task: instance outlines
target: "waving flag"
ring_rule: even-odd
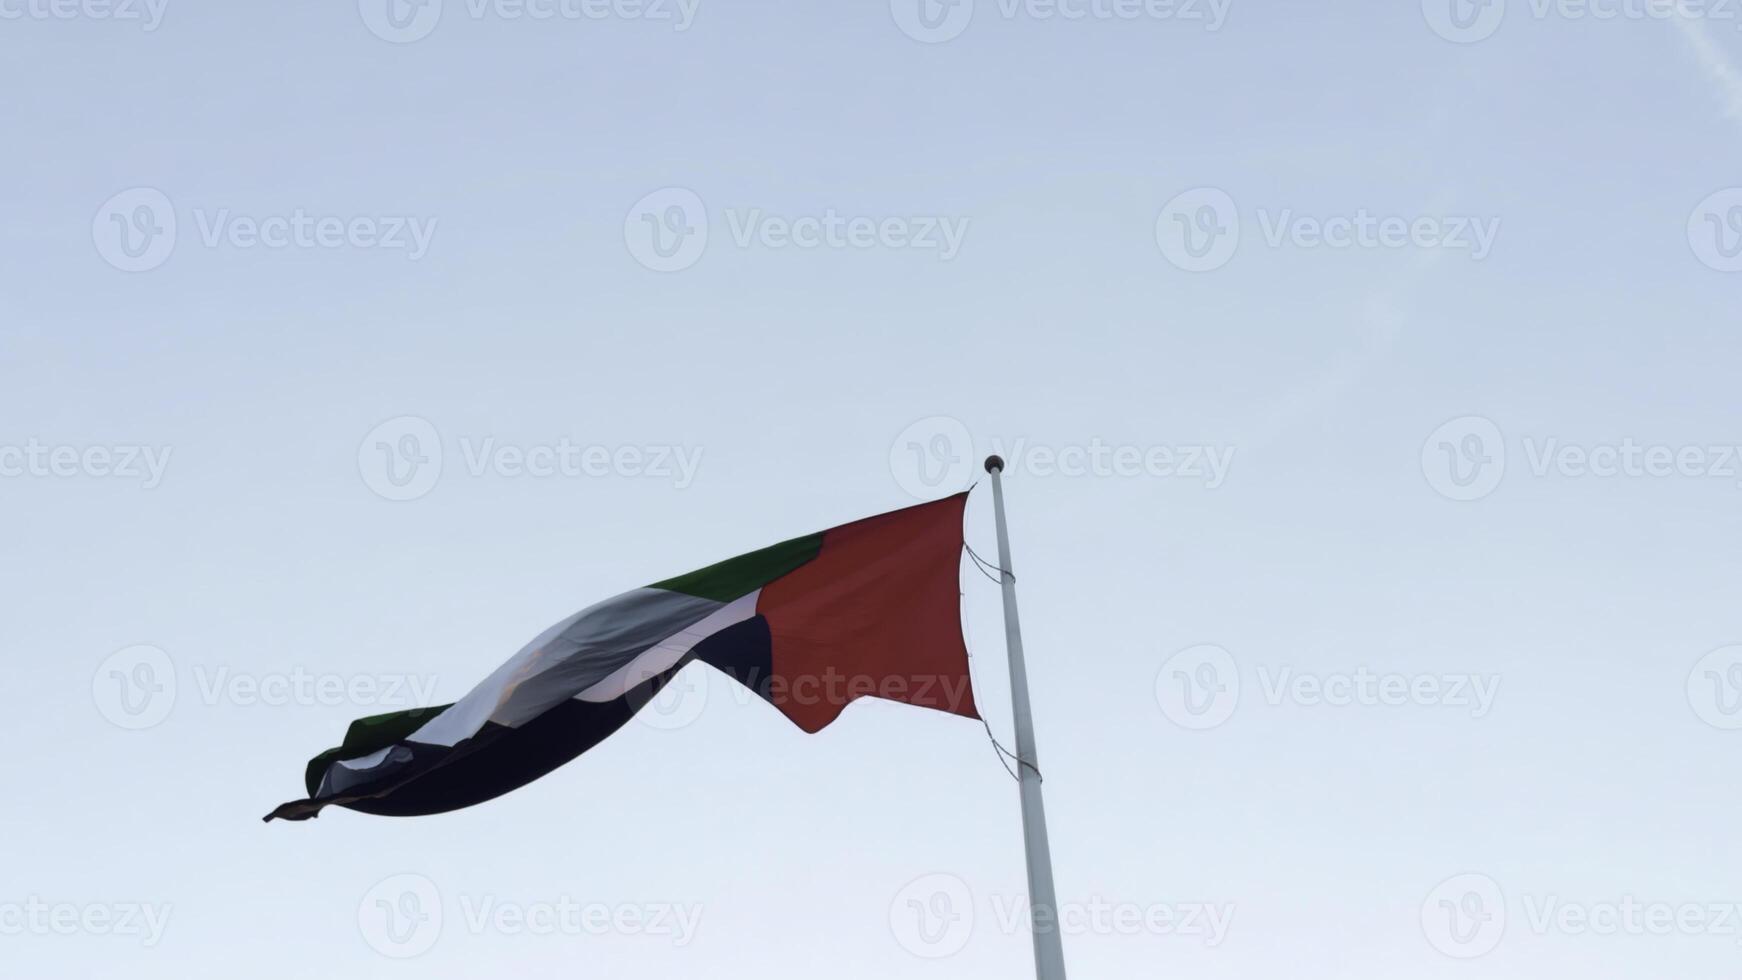
[[[697,659],[739,680],[810,734],[830,724],[852,700],[869,695],[978,719],[961,631],[958,581],[965,493],[784,542],[618,596],[583,610],[540,634],[457,703],[364,718],[351,724],[342,745],[310,760],[305,777],[308,798],[283,804],[264,819],[308,820],[330,804],[373,814],[404,816],[440,813],[489,800],[543,776],[597,744],[629,721],[678,671]]]

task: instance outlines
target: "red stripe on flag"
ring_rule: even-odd
[[[858,521],[827,531],[818,557],[763,588],[756,609],[768,622],[771,635],[772,701],[800,728],[813,733],[830,724],[853,699],[872,696],[977,718],[961,627],[959,577],[966,492],[945,499]]]

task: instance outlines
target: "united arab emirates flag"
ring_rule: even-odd
[[[977,719],[961,628],[959,574],[965,493],[794,539],[617,596],[583,610],[540,634],[462,699],[452,704],[364,718],[351,725],[341,746],[311,759],[306,772],[308,798],[284,804],[264,819],[308,820],[330,804],[379,815],[410,816],[450,811],[497,797],[564,765],[626,724],[681,668],[700,660],[750,688],[810,734],[830,725],[850,701],[869,695]]]

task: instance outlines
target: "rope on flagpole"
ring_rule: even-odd
[[[995,749],[995,756],[1008,774],[1015,780],[1020,782],[1020,776],[1013,770],[1005,759],[1006,752],[993,735],[988,725],[982,717],[983,724],[985,724],[989,740]]]
[[[982,718],[983,725],[994,748],[998,751],[1000,760],[1006,770],[1014,778],[1020,781],[1020,777],[1010,768],[1009,764],[1004,762],[1005,756],[1017,763],[1019,767],[1026,768],[1035,774],[1037,778],[1044,782],[1044,777],[1038,768],[1003,747],[992,732],[988,723]]]
[[[1012,769],[1006,758],[1016,763],[1019,768],[1025,768],[1034,773],[1039,781],[1044,782],[1044,777],[1036,766],[1007,749],[999,742],[988,721],[982,716],[980,720],[1001,765],[1014,780],[1020,782],[1021,778],[1016,771]],[[996,570],[1002,574],[1011,574],[997,566],[986,562],[975,553],[971,546],[964,539],[963,546],[965,551],[975,562],[982,574],[992,581],[1002,584],[1002,578],[994,578],[987,569]],[[970,641],[967,645],[971,675],[973,658],[972,645]],[[964,616],[963,622],[966,629],[967,620]]]
[[[986,577],[995,583],[1002,584],[1003,580],[1002,576],[1008,575],[1013,582],[1015,578],[1013,573],[985,560],[975,552],[973,548],[964,541],[964,548]],[[995,577],[991,574],[994,571],[998,572],[1000,577]]]

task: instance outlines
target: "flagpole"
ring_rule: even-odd
[[[992,485],[1015,731],[1017,761],[1037,980],[1066,980],[1039,768],[1016,600],[1001,481],[1004,460],[994,454],[984,461]]]

